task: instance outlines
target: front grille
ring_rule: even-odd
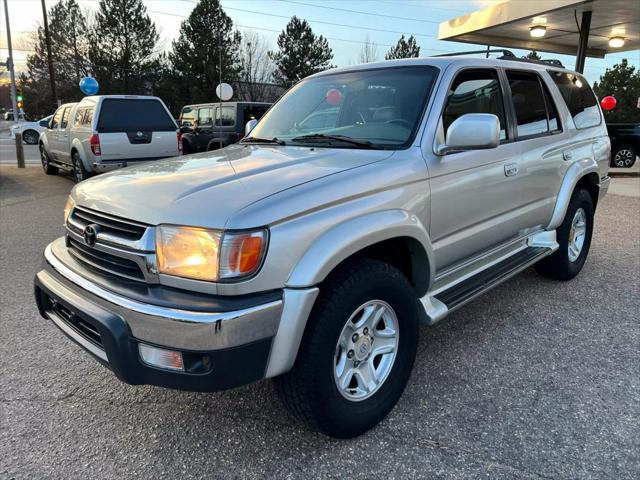
[[[74,207],[67,222],[67,245],[69,253],[86,268],[96,273],[116,276],[137,281],[155,283],[153,274],[142,270],[147,264],[147,257],[153,253],[153,245],[149,245],[149,239],[153,240],[153,231],[148,231],[149,235],[145,235],[150,227],[143,224],[82,207]],[[97,234],[94,238],[90,239],[91,245],[85,238],[85,228],[90,225]]]
[[[52,299],[47,297],[50,311],[51,310],[59,316],[67,325],[73,329],[80,335],[95,345],[104,349],[100,334],[94,326],[84,320],[60,303]]]
[[[76,207],[70,215],[69,224],[77,233],[81,234],[85,227],[90,224],[98,225],[100,231],[130,241],[135,241],[140,239],[144,234],[147,227],[142,224],[117,217],[100,213],[92,210]]]
[[[131,260],[113,255],[87,246],[69,237],[68,242],[69,252],[78,260],[92,269],[97,270],[103,273],[114,274],[134,280],[144,281],[144,275],[137,263]]]

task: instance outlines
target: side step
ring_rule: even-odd
[[[532,265],[544,257],[554,252],[557,248],[557,243],[553,247],[547,246],[529,246],[509,255],[505,258],[489,267],[442,290],[433,295],[427,295],[419,300],[425,310],[427,324],[432,325],[444,318],[449,312],[461,306]]]

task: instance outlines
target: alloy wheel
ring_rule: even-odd
[[[583,247],[586,236],[586,214],[583,208],[576,209],[569,234],[568,251],[568,257],[571,262],[575,262],[579,257]]]

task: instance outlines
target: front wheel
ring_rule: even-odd
[[[84,166],[82,160],[77,152],[74,152],[72,156],[73,168],[73,172],[74,180],[78,183],[89,178],[90,174],[89,173]]]
[[[620,146],[615,149],[612,154],[612,167],[621,168],[629,168],[633,166],[636,160],[637,152],[633,147],[627,146]]]
[[[584,189],[578,189],[573,194],[566,212],[563,222],[556,232],[559,249],[536,264],[536,269],[541,275],[558,280],[569,280],[575,277],[583,267],[589,251],[592,237],[594,213],[593,201],[589,192]]]
[[[276,390],[290,412],[304,422],[330,436],[348,438],[362,434],[376,425],[392,410],[404,390],[410,375],[416,354],[418,334],[417,303],[413,289],[404,275],[391,265],[376,260],[362,259],[350,262],[334,273],[321,287],[321,293],[309,319],[295,365],[289,373],[275,379]]]

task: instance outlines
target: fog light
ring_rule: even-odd
[[[142,360],[145,363],[152,366],[170,370],[184,371],[184,365],[181,352],[163,349],[143,344],[139,344],[139,352]]]

